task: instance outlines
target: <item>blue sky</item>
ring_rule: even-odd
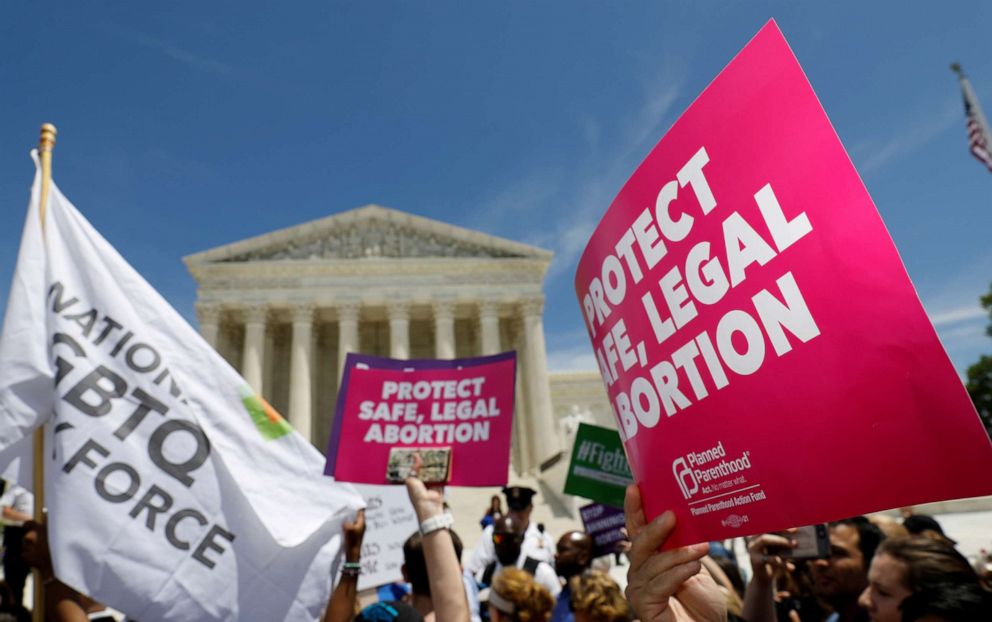
[[[984,330],[987,320],[976,300],[992,279],[992,176],[968,153],[959,86],[948,64],[960,60],[985,106],[992,113],[992,56],[988,52],[989,3],[696,1],[692,2],[335,2],[3,3],[0,10],[0,290],[10,283],[33,170],[28,154],[45,120],[59,126],[54,175],[62,190],[126,258],[192,322],[196,286],[179,259],[184,255],[373,202],[546,248],[557,254],[546,281],[545,327],[552,369],[596,369],[571,286],[576,260],[596,223],[622,184],[678,115],[770,17],[777,19],[868,187],[958,371],[992,349]]]

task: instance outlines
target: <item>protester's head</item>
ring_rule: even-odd
[[[517,568],[505,568],[495,576],[489,595],[488,605],[491,622],[545,622],[550,619],[555,600],[544,586],[538,584],[530,574]]]
[[[907,597],[901,604],[903,622],[987,622],[992,619],[992,604],[989,592],[971,583],[959,585],[943,584],[938,589],[926,590],[914,593]]]
[[[429,569],[424,556],[422,538],[419,531],[413,534],[404,542],[403,549],[404,563],[402,569],[403,576],[411,585],[413,594],[430,596],[429,575]],[[456,558],[460,560],[463,552],[463,544],[455,531],[449,530],[455,548]]]
[[[902,620],[935,619],[964,620],[989,620],[989,595],[982,589],[977,575],[967,560],[952,546],[940,540],[921,536],[886,540],[879,547],[869,572],[869,584],[858,601],[876,622],[898,622]]]
[[[513,566],[519,557],[524,538],[524,529],[520,521],[512,515],[505,515],[494,522],[492,538],[497,559],[502,566]]]
[[[870,517],[869,519],[882,533],[884,538],[906,537],[910,535],[907,529],[898,520],[893,517],[885,515],[878,514]]]
[[[630,607],[622,591],[615,581],[605,573],[598,571],[591,571],[587,573],[572,577],[569,583],[571,595],[571,607],[574,614],[575,622],[626,622],[630,616]]]
[[[412,607],[404,603],[397,601],[384,601],[375,603],[366,607],[354,618],[354,622],[423,622],[423,617]]]
[[[492,495],[489,507],[487,513],[494,515],[500,515],[503,513],[502,508],[502,503],[501,498],[497,495]]]
[[[530,514],[533,508],[532,498],[538,493],[529,487],[513,486],[511,487],[506,487],[502,490],[506,497],[509,514],[513,515],[523,522],[524,528],[528,525]]]
[[[920,514],[913,514],[906,517],[903,522],[903,526],[907,531],[909,535],[918,536],[923,536],[942,541],[953,546],[957,543],[946,536],[941,526],[932,516]]]
[[[829,526],[830,554],[829,558],[812,562],[813,588],[814,594],[837,608],[854,606],[858,597],[867,585],[867,570],[881,537],[881,531],[862,516],[858,516],[833,523]]]
[[[558,575],[567,580],[585,571],[590,567],[593,557],[593,542],[589,534],[582,531],[570,531],[561,536],[556,545],[555,566]]]

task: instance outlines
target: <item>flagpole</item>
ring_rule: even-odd
[[[992,132],[972,86],[959,63],[955,62],[951,64],[950,69],[955,73],[959,80],[966,103],[966,110],[968,105],[973,108],[974,114],[978,121],[985,142],[984,149],[987,151],[992,148]],[[992,164],[984,159],[988,167],[992,170]]]
[[[52,174],[52,153],[55,145],[57,131],[54,125],[46,123],[40,127],[39,154],[41,166],[41,183],[39,195],[39,215],[43,233],[45,228],[47,206]],[[34,521],[44,526],[45,491],[44,486],[44,425],[34,431],[33,472],[34,504]],[[33,622],[43,622],[45,617],[44,608],[44,585],[40,570],[37,566],[33,569],[34,587],[34,599],[32,611]]]

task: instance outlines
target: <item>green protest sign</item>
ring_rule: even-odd
[[[584,497],[613,507],[622,507],[626,486],[634,481],[617,431],[582,423],[577,430],[564,490],[565,493]]]

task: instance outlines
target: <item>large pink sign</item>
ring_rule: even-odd
[[[387,484],[389,472],[400,482],[404,476],[403,464],[396,465],[407,455],[402,450],[397,458],[397,448],[424,455],[450,454],[450,468],[444,483],[459,486],[501,486],[507,483],[515,388],[515,352],[509,352],[486,357],[452,360],[398,360],[352,354],[348,355],[327,455],[326,473],[341,481],[372,484]]]
[[[679,524],[667,547],[807,524],[916,503],[992,493],[992,446],[920,303],[893,244],[863,184],[778,27],[770,21],[683,114],[627,182],[597,228],[580,261],[574,285],[649,519],[672,508]]]

